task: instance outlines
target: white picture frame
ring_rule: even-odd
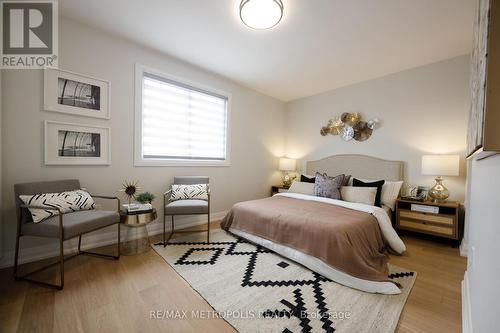
[[[111,159],[110,128],[91,125],[85,125],[59,122],[55,121],[44,121],[44,153],[45,165],[111,165]]]
[[[110,119],[110,82],[108,81],[81,74],[76,73],[59,69],[52,69],[48,68],[44,70],[44,110],[81,116],[105,119]]]

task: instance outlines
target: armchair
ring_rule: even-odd
[[[210,236],[210,200],[209,177],[199,176],[182,176],[180,177],[174,177],[174,184],[182,185],[203,184],[207,184],[208,197],[208,201],[202,200],[182,200],[172,201],[170,200],[171,190],[166,191],[163,196],[164,200],[163,233],[163,240],[162,245],[166,246],[174,233],[184,233],[207,232],[207,242],[209,242]],[[184,230],[175,231],[175,227],[174,216],[179,215],[201,215],[207,214],[207,229],[203,230],[188,231]],[[166,237],[166,218],[169,214],[171,217],[171,230],[167,239]]]
[[[57,208],[51,208],[26,205],[20,199],[19,195],[31,195],[39,193],[55,193],[80,189],[80,184],[77,179],[15,184],[14,189],[16,206],[17,222],[16,245],[15,251],[14,274],[15,279],[19,281],[26,281],[62,290],[64,286],[64,262],[81,254],[103,257],[117,260],[120,256],[120,218],[119,214],[120,206],[120,201],[118,197],[91,195],[94,198],[108,199],[117,201],[117,211],[84,210],[75,212],[63,213]],[[22,276],[18,275],[18,261],[21,236],[29,236],[54,238],[59,240],[59,260],[52,264],[40,268]],[[117,254],[113,255],[103,254],[81,250],[82,235],[114,224],[118,224],[117,237]],[[36,280],[29,277],[43,270],[58,264],[60,267],[60,284],[53,284]],[[28,208],[41,208],[47,210],[57,210],[59,214],[38,223],[33,222]],[[64,256],[64,241],[74,238],[78,235],[78,249],[77,253],[66,258]]]

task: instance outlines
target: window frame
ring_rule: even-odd
[[[136,63],[135,66],[135,94],[134,149],[134,166],[192,166],[217,167],[230,166],[231,138],[231,114],[232,98],[231,94],[217,89],[168,74],[162,72],[158,70]],[[142,147],[142,98],[143,78],[145,73],[149,74],[185,85],[211,93],[227,97],[226,124],[226,158],[222,160],[181,159],[162,159],[143,158]]]

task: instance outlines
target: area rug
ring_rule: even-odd
[[[264,248],[235,237],[219,229],[212,234],[210,243],[206,243],[200,238],[177,238],[174,244],[165,247],[158,245],[153,246],[154,250],[212,306],[214,311],[201,313],[194,311],[182,315],[192,318],[208,318],[219,317],[224,319],[240,332],[358,332],[394,332],[404,305],[416,278],[417,273],[391,265],[389,278],[402,286],[402,293],[397,295],[372,294],[359,291],[338,284],[290,260],[284,258]],[[164,316],[180,316],[166,309]]]

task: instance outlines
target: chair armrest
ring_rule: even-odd
[[[121,203],[119,198],[115,196],[111,196],[95,195],[91,194],[89,195],[93,198],[107,199],[112,200],[117,200],[117,212],[120,212],[121,207]]]
[[[24,208],[31,209],[29,208],[36,209],[40,209],[47,210],[58,211],[59,221],[60,235],[62,240],[64,238],[63,219],[63,215],[68,213],[63,213],[60,209],[56,207],[54,208],[43,206],[38,206],[22,204],[18,207],[20,208]],[[20,227],[21,219],[20,216],[18,220],[19,229]],[[43,220],[38,223],[42,223],[45,221]]]

